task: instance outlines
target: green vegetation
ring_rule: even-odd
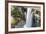
[[[11,23],[14,24],[18,23],[22,18],[21,10],[20,12],[18,8],[19,7],[13,6],[11,6],[11,17],[12,15]]]
[[[40,11],[37,10],[35,9],[32,9],[32,12],[33,14],[32,15],[33,15],[33,24],[32,24],[32,27],[40,27]],[[35,11],[36,10],[36,11]]]
[[[11,19],[11,23],[14,24],[17,22],[16,19],[15,20],[12,16]]]
[[[11,6],[11,16],[12,16],[11,20],[11,24],[15,24],[17,20],[16,21],[16,16],[19,16],[18,10],[17,10],[16,6]]]
[[[21,13],[16,6],[12,6],[11,11],[11,16],[15,17],[19,17],[17,16],[21,17],[22,16]]]

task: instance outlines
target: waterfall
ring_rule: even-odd
[[[24,28],[31,27],[32,27],[32,13],[31,12],[32,8],[27,8],[27,12],[26,21],[26,25],[25,23]]]

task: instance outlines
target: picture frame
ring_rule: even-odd
[[[23,1],[8,1],[8,0],[5,0],[5,33],[8,34],[8,33],[23,33],[23,32],[40,32],[40,31],[45,31],[45,3],[44,2],[23,2]],[[20,8],[25,7],[23,9],[26,7],[27,9],[26,10],[27,10],[27,14],[28,14],[29,8],[31,10],[30,7],[33,7],[33,9],[35,9],[34,7],[38,7],[41,12],[40,14],[40,17],[41,19],[40,19],[41,21],[40,21],[41,26],[39,27],[32,28],[32,27],[31,28],[25,28],[25,27],[24,28],[19,28],[19,27],[14,28],[12,29],[11,26],[10,26],[11,24],[10,24],[10,20],[11,20],[11,6],[21,7]],[[31,18],[29,18],[29,15],[27,16],[27,19],[26,19],[28,22],[31,22],[29,21]],[[29,14],[31,13],[29,12]],[[29,24],[31,24],[29,23]],[[39,25],[37,24],[37,25]],[[27,7],[28,7],[28,8]],[[40,7],[40,8],[39,7]],[[36,8],[37,9],[37,8]],[[17,9],[18,10],[18,9]],[[37,12],[37,11],[36,12]],[[10,17],[9,16],[10,16]],[[11,28],[11,29],[10,28]]]

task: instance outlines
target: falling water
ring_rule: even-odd
[[[32,8],[27,8],[27,12],[26,23],[24,26],[24,28],[31,27],[32,27],[32,13],[31,12]]]

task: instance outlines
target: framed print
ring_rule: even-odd
[[[33,32],[44,31],[44,29],[45,25],[44,27],[45,23],[44,25],[45,19],[45,6],[43,2],[24,2],[20,1],[22,2],[18,1],[6,1],[5,7],[6,5],[5,10],[5,29],[6,33],[15,33],[28,32]]]

